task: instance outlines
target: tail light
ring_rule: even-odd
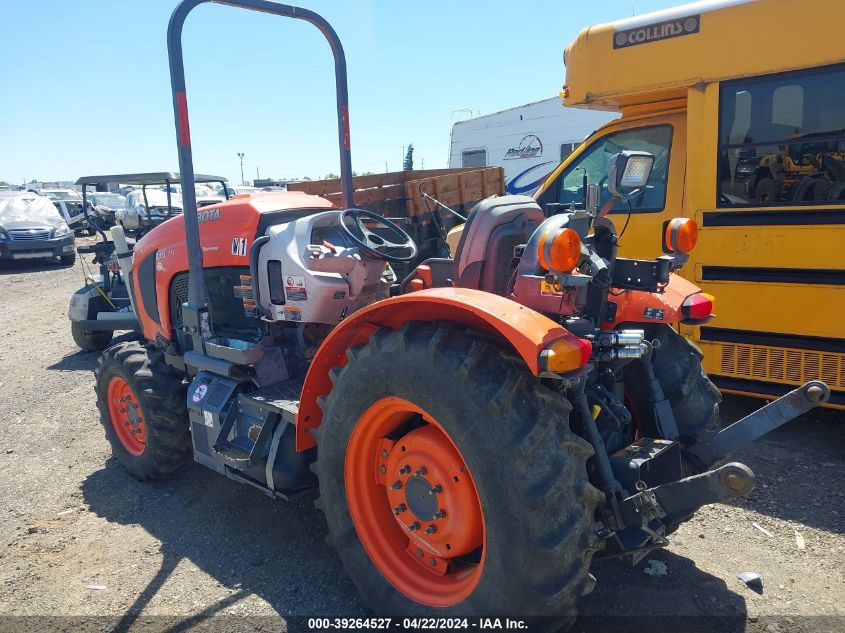
[[[544,234],[540,239],[538,247],[538,254],[539,262],[543,268],[550,271],[571,272],[577,265],[580,258],[580,238],[577,232],[570,228],[563,228],[548,240],[548,234]]]
[[[693,219],[687,218],[675,218],[669,222],[666,226],[664,237],[664,243],[669,252],[689,253],[695,246],[697,242],[698,232],[698,225]]]
[[[112,253],[105,263],[106,267],[109,272],[114,273],[120,272],[120,266],[119,262],[115,253]]]
[[[713,314],[715,307],[715,299],[711,294],[701,292],[690,296],[685,299],[681,306],[681,310],[684,318],[697,321],[706,319]]]
[[[567,336],[555,341],[541,352],[540,359],[540,366],[547,371],[557,373],[567,373],[578,369],[589,362],[592,352],[592,343],[588,340],[572,336]]]

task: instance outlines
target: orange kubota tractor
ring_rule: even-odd
[[[692,220],[674,219],[665,227],[664,254],[650,261],[617,258],[617,231],[602,209],[550,206],[544,210],[526,196],[486,198],[471,213],[455,259],[429,259],[398,284],[389,263],[414,260],[417,249],[407,233],[383,217],[353,207],[345,64],[342,46],[330,24],[313,12],[264,0],[231,0],[222,4],[305,20],[325,34],[335,55],[343,209],[315,196],[291,192],[243,195],[197,212],[181,46],[181,28],[190,10],[205,0],[184,0],[172,16],[168,36],[184,213],[153,229],[136,244],[127,270],[131,297],[145,341],[116,344],[103,352],[96,373],[98,408],[116,458],[138,479],[165,478],[192,459],[234,480],[286,499],[318,486],[331,541],[366,604],[381,614],[501,614],[569,616],[594,581],[589,571],[593,556],[639,555],[668,543],[666,536],[702,505],[751,492],[755,478],[745,465],[732,463],[709,469],[719,458],[827,399],[825,383],[811,382],[723,430],[718,417],[720,395],[701,369],[699,351],[675,332],[677,322],[705,322],[711,315],[714,299],[672,272],[685,262],[698,230]],[[608,179],[616,200],[635,197],[648,183],[654,158],[644,152],[622,152],[613,157]]]

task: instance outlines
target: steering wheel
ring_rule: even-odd
[[[406,263],[414,260],[417,255],[417,247],[412,238],[402,229],[394,223],[375,213],[367,210],[356,208],[343,210],[340,217],[342,227],[353,243],[367,253],[379,259],[393,263]],[[378,229],[385,229],[392,236],[396,236],[402,241],[393,242],[367,228],[364,223],[364,219],[376,224]],[[406,255],[395,255],[389,251],[406,249],[410,252]],[[347,221],[351,221],[352,227]]]

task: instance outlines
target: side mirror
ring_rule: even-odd
[[[642,193],[651,175],[655,159],[653,154],[647,152],[626,150],[613,155],[609,160],[608,189],[614,198],[626,201]]]

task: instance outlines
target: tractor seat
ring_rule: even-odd
[[[455,253],[454,281],[457,287],[474,288],[504,296],[513,270],[514,248],[527,242],[532,234],[545,219],[542,209],[532,197],[519,195],[491,196],[476,204],[468,218]]]

